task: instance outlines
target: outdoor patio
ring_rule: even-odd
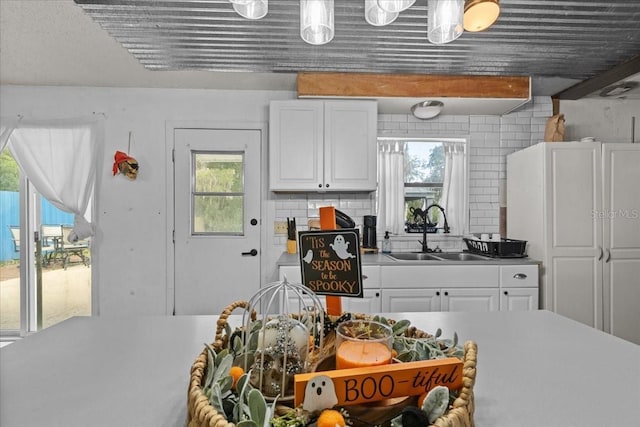
[[[73,316],[86,316],[91,314],[91,268],[80,264],[73,264],[64,269],[60,266],[43,269],[43,327],[47,327]],[[19,269],[17,264],[8,264],[0,267],[0,329],[19,329],[20,325],[19,303],[20,293]]]

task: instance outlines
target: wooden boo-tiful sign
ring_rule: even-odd
[[[317,294],[326,295],[363,297],[361,265],[359,245],[359,234],[357,229],[342,229],[329,231],[307,231],[299,233],[300,260],[302,283]]]
[[[339,405],[350,405],[378,401],[395,397],[418,395],[427,392],[437,386],[445,386],[452,390],[460,389],[463,384],[463,363],[458,357],[432,360],[401,363],[363,368],[357,368],[318,372],[295,375],[295,389],[294,406],[296,407],[306,400],[305,393],[313,393],[314,399],[324,399],[323,393],[330,393],[335,389],[335,397]]]

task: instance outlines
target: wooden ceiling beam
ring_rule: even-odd
[[[530,98],[530,78],[519,76],[434,75],[402,74],[331,73],[313,72],[299,72],[297,78],[298,97],[418,97],[423,98],[445,97],[468,98]]]

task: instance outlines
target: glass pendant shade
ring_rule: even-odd
[[[388,12],[379,7],[377,0],[365,0],[365,20],[370,24],[376,26],[382,26],[387,25],[391,23],[399,16],[399,12]]]
[[[438,44],[448,43],[458,38],[463,32],[463,20],[464,0],[428,0],[428,39],[431,43]]]
[[[262,18],[267,15],[268,9],[268,0],[230,0],[236,13],[245,18],[257,20]]]
[[[492,25],[497,19],[500,13],[499,0],[468,0],[465,2],[464,21],[464,30],[472,32],[483,31]]]
[[[334,0],[300,0],[300,34],[302,39],[306,42],[313,45],[322,45],[331,41],[334,36]]]
[[[378,6],[383,10],[390,13],[398,13],[403,11],[407,9],[412,6],[415,2],[415,0],[377,0]]]

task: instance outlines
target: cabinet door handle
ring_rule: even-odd
[[[331,186],[327,183],[326,185],[325,183],[325,187],[328,188]]]
[[[444,295],[447,296],[449,295],[448,292],[444,292]]]
[[[602,247],[599,247],[600,255],[599,253],[598,261],[602,260],[604,254],[603,249]]]
[[[523,273],[516,273],[513,277],[513,278],[521,280],[523,280],[527,278],[527,275]]]
[[[318,184],[318,188],[322,188],[322,184],[320,184],[322,183]]]
[[[606,249],[607,255],[607,259],[606,257],[605,263],[608,263],[610,261],[611,257],[611,251],[608,249]]]
[[[380,293],[378,292],[376,292],[375,296],[378,297],[380,297]]]
[[[363,280],[368,279],[368,276],[363,274],[362,277]]]
[[[508,291],[504,291],[504,295],[508,295]]]
[[[440,292],[438,290],[436,293],[436,296],[440,296]]]

